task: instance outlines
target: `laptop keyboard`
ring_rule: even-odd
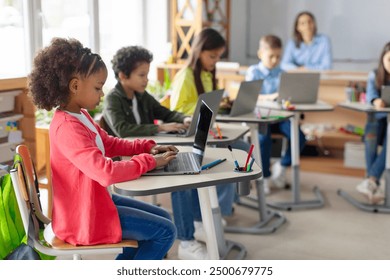
[[[169,162],[169,164],[164,168],[166,172],[167,171],[171,172],[184,171],[188,170],[189,171],[197,171],[199,170],[199,166],[196,162],[200,162],[200,156],[196,154],[189,152],[187,153],[179,153],[177,154],[177,158]]]

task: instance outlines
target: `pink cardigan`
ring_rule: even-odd
[[[156,143],[151,140],[140,140],[130,141],[110,136],[96,124],[95,125],[103,141],[106,155],[104,157],[97,146],[95,140],[96,135],[76,118],[60,110],[56,110],[50,128],[50,153],[52,174],[53,196],[53,203],[52,224],[53,230],[57,237],[69,243],[76,245],[90,245],[104,243],[118,243],[122,238],[121,227],[117,210],[106,188],[112,184],[135,179],[155,167],[156,163],[152,155],[148,154],[150,150]],[[132,156],[131,160],[121,161],[112,161],[109,157],[120,156]],[[86,110],[81,111],[94,123]]]

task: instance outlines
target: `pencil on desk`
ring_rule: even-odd
[[[252,154],[254,148],[254,144],[251,144],[248,154],[245,165],[244,170],[246,170],[249,162],[249,160]]]
[[[237,170],[241,169],[240,168],[240,167],[233,153],[231,145],[228,145],[228,148],[232,155],[233,161],[234,159],[234,163],[235,165]]]
[[[216,134],[210,129],[209,132],[214,138],[217,138]]]
[[[252,158],[250,164],[248,166],[246,171],[250,171],[252,168],[253,164],[255,160],[252,156]]]
[[[216,125],[217,130],[218,134],[220,140],[221,139],[223,138],[222,135],[221,131],[217,123]]]

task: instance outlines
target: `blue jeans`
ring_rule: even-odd
[[[259,133],[259,140],[260,144],[261,154],[263,173],[264,178],[268,178],[271,174],[270,169],[270,161],[272,148],[272,144],[271,133],[280,133],[284,135],[288,140],[288,146],[287,150],[281,159],[281,166],[290,166],[292,161],[291,156],[291,135],[290,131],[291,127],[291,124],[289,120],[278,123],[269,125],[268,125],[266,134]],[[303,132],[299,128],[299,143],[300,151],[302,151],[305,145],[306,140]]]
[[[375,177],[378,182],[382,175],[385,168],[386,154],[386,141],[387,137],[386,130],[387,126],[386,117],[378,120],[374,119],[366,123],[364,139],[365,146],[366,166],[367,177]],[[382,149],[380,153],[378,153],[378,146],[382,143]]]
[[[196,189],[172,192],[171,197],[174,220],[177,230],[177,238],[181,240],[193,240],[194,228],[194,221],[201,221],[201,215],[198,194]],[[219,205],[222,216],[231,216],[233,204],[236,198],[236,183],[232,183],[230,184],[222,184],[216,186]],[[250,145],[242,140],[238,140],[232,144],[232,148],[241,149],[248,151]],[[231,166],[232,172],[235,166]]]
[[[130,198],[113,194],[112,199],[117,208],[122,229],[122,238],[136,240],[138,241],[138,248],[124,248],[123,253],[118,255],[116,259],[119,260],[131,259],[140,260],[159,260],[163,258],[171,247],[176,237],[176,229],[168,212],[156,206]]]

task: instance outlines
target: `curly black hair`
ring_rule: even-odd
[[[58,106],[65,106],[69,101],[70,94],[69,87],[69,82],[78,74],[81,78],[85,78],[107,67],[98,54],[92,53],[90,49],[83,46],[78,40],[74,39],[53,38],[50,45],[41,50],[34,59],[33,67],[32,71],[28,77],[29,94],[32,98],[33,102],[38,108],[43,109],[50,110]]]
[[[147,63],[151,63],[153,59],[153,56],[151,52],[144,48],[139,46],[131,46],[129,47],[124,47],[118,50],[114,56],[112,60],[112,67],[114,71],[116,80],[120,79],[119,78],[119,72],[124,73],[128,78],[134,69],[138,67],[140,63],[146,62]]]

